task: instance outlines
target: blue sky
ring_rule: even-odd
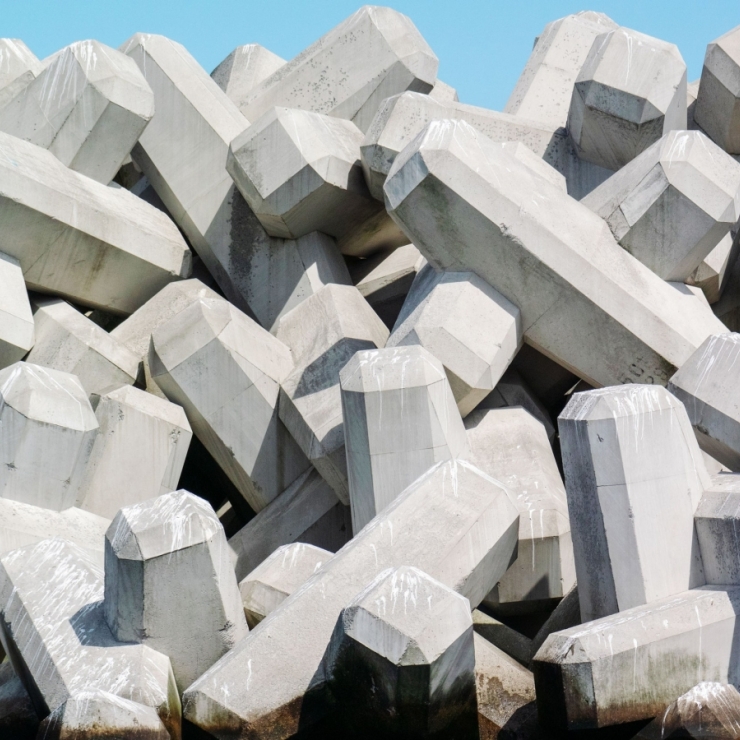
[[[690,80],[699,77],[707,43],[740,23],[740,0],[593,0],[588,6],[576,1],[513,0],[399,0],[391,6],[411,17],[440,59],[440,77],[457,88],[462,102],[498,109],[502,108],[531,50],[533,40],[547,22],[579,10],[588,9],[604,12],[623,25],[677,44],[687,62]],[[256,41],[288,60],[359,7],[361,3],[344,0],[303,1],[293,0],[97,0],[0,0],[0,21],[3,36],[22,38],[40,59],[72,41],[91,38],[116,47],[137,31],[164,34],[184,44],[209,73],[235,46]]]

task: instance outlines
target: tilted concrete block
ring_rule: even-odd
[[[298,592],[288,599],[213,669],[193,684],[184,696],[185,718],[207,731],[225,738],[222,727],[245,734],[269,732],[273,738],[288,738],[301,727],[316,721],[326,712],[320,698],[327,683],[321,662],[342,609],[378,575],[386,569],[402,565],[416,567],[467,598],[475,607],[507,568],[517,545],[518,514],[505,488],[465,462],[453,461],[440,464],[412,485],[317,572]]]
[[[712,477],[711,484],[703,493],[695,513],[695,525],[707,583],[726,585],[740,585],[740,563],[738,559],[737,534],[738,519],[740,518],[740,476],[729,474],[719,474]]]
[[[473,625],[474,631],[525,667],[529,666],[532,653],[532,640],[503,623],[478,609],[472,612]]]
[[[0,370],[23,358],[33,346],[35,339],[34,321],[19,261],[12,257],[0,253]]]
[[[6,105],[0,108],[0,130],[31,142],[50,151],[66,166],[106,185],[113,179],[155,112],[153,94],[136,65],[122,53],[94,40],[76,42],[58,52],[44,70]]]
[[[470,451],[466,459],[493,478],[500,481],[512,492],[520,517],[518,558],[487,598],[495,604],[563,597],[576,581],[566,493],[545,429],[540,422],[522,408],[503,408],[494,410],[477,410],[465,419],[467,440]]]
[[[77,546],[59,539],[49,539],[6,554],[0,561],[0,598],[3,608],[0,637],[17,673],[23,680],[39,715],[44,716],[56,710],[78,693],[100,690],[154,709],[173,740],[180,738],[181,705],[169,658],[146,646],[116,642],[103,616],[104,574]]]
[[[708,335],[722,331],[722,324],[690,294],[685,294],[666,283],[617,245],[606,224],[598,216],[517,161],[502,148],[462,121],[433,121],[396,160],[384,187],[390,212],[436,269],[475,272],[520,309],[525,341],[594,386],[631,381],[667,383],[674,367],[681,366]]]
[[[248,631],[226,538],[220,523],[209,503],[182,489],[123,509],[113,520],[106,535],[104,616],[114,636],[122,642],[139,642],[169,657],[179,691],[183,692],[189,685],[235,645]]]
[[[75,375],[79,380],[88,395],[101,392],[113,385],[131,385],[137,380],[141,359],[129,349],[64,300],[51,298],[33,298],[36,342],[25,360],[30,363]]]
[[[0,133],[0,217],[3,227],[0,237],[0,252],[19,260],[28,288],[62,295],[81,304],[120,314],[130,314],[168,283],[188,276],[191,268],[191,253],[175,225],[163,214],[125,190],[106,187],[67,168],[48,151],[5,133]]]
[[[440,80],[437,79],[432,90],[427,94],[434,99],[443,102],[458,102],[459,100],[458,94],[456,89]]]
[[[30,364],[19,362],[0,371],[0,490],[0,497],[59,511],[72,507],[77,503],[83,475],[99,426],[85,392],[75,376]]]
[[[102,393],[92,399],[99,428],[81,487],[80,507],[111,520],[121,508],[142,502],[177,489],[193,431],[181,407],[130,386],[122,386]]]
[[[241,111],[251,120],[255,120],[273,107],[290,106],[352,121],[364,133],[383,99],[408,90],[424,93],[431,91],[436,79],[438,59],[409,18],[390,8],[375,6],[364,6],[311,45],[257,86],[240,104]]]
[[[629,162],[668,132],[674,130],[685,130],[687,121],[686,106],[687,75],[685,63],[676,45],[621,27],[597,36],[574,84],[568,117],[568,130],[581,157],[605,168],[617,170]]]
[[[453,460],[467,451],[467,441],[463,424],[442,364],[421,346],[358,351],[340,372],[341,395],[353,529],[355,535],[415,480],[440,461]]]
[[[603,218],[622,247],[666,281],[686,281],[740,218],[740,165],[699,131],[674,131],[667,134],[631,161],[581,201]]]
[[[574,394],[558,419],[582,618],[585,622],[676,594],[706,583],[692,517],[703,492],[711,483],[683,405],[664,388],[645,385],[625,385]]]
[[[290,349],[227,301],[202,298],[177,314],[152,333],[149,361],[153,379],[170,400],[184,408],[193,431],[253,509],[258,512],[280,493],[308,467],[309,463],[278,417],[278,402],[280,386],[294,368]]]
[[[383,571],[343,609],[335,627],[325,660],[331,690],[348,720],[348,726],[360,729],[370,725],[382,734],[383,730],[423,737],[450,729],[453,722],[458,730],[465,717],[476,717],[475,661],[472,619],[467,599],[415,567],[402,566]]]
[[[285,64],[285,60],[259,44],[247,44],[235,48],[213,71],[210,76],[234,103],[239,106],[241,102],[255,87]]]
[[[40,74],[43,69],[43,65],[30,50],[22,40],[18,39],[2,38],[0,42],[0,52],[2,60],[0,71],[0,109],[6,105]]]
[[[312,464],[332,487],[340,500],[347,506],[350,502],[340,382],[340,373],[358,351],[385,347],[388,330],[356,289],[351,286],[328,285],[281,318],[275,335],[292,350],[295,368],[281,383],[280,418]]]
[[[279,606],[284,600],[299,588],[332,557],[334,553],[303,543],[297,542],[279,547],[270,556],[239,583],[239,588],[247,622],[252,629]]]
[[[730,232],[724,236],[685,282],[689,285],[699,287],[702,291],[710,304],[716,304],[720,299],[724,290],[727,286],[731,267],[737,258],[738,252],[738,243],[734,235]]]
[[[460,413],[464,418],[491,392],[518,351],[522,341],[519,309],[474,273],[438,272],[428,263],[418,273],[387,343],[388,347],[421,345],[442,363]]]

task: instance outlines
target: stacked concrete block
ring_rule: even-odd
[[[259,44],[248,44],[237,47],[212,71],[211,77],[235,104],[239,106],[241,102],[254,88],[280,68],[286,64],[285,60]]]
[[[0,42],[0,109],[6,105],[40,74],[43,69],[43,65],[20,39],[2,38]]]
[[[719,301],[727,284],[730,273],[730,269],[737,258],[738,245],[735,236],[730,232],[717,244],[692,274],[685,282],[689,285],[699,287],[703,292],[710,304],[714,304]]]
[[[34,322],[19,260],[0,253],[0,370],[23,358],[33,346],[35,339]]]
[[[431,97],[436,100],[443,102],[458,102],[459,100],[458,94],[456,89],[441,80],[437,79],[432,90],[427,94]]]

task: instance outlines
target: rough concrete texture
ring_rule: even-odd
[[[106,534],[105,557],[105,599],[103,608],[106,621],[116,639],[122,642],[139,642],[169,657],[179,692],[183,692],[189,685],[246,635],[248,631],[226,538],[215,512],[206,501],[181,490],[123,508],[113,520]]]
[[[685,406],[698,441],[704,451],[731,470],[740,471],[740,397],[736,384],[733,380],[734,365],[740,354],[740,333],[723,333],[708,338],[670,380],[669,389]]]
[[[641,385],[627,385],[574,394],[558,420],[582,618],[584,622],[649,603],[706,583],[692,516],[703,492],[711,483],[683,405],[664,388]]]
[[[30,363],[75,375],[88,395],[101,392],[113,385],[133,385],[139,374],[141,359],[125,346],[64,300],[51,298],[34,298],[32,302],[34,311],[35,344],[25,360]]]
[[[184,408],[193,431],[231,480],[252,509],[259,512],[308,467],[309,463],[278,417],[279,384],[292,372],[293,364],[290,349],[227,301],[203,298],[193,303],[156,329],[152,335],[149,359],[152,377],[170,400]]]
[[[422,93],[431,92],[436,79],[438,59],[409,18],[390,8],[369,5],[363,7],[311,45],[257,86],[240,104],[240,110],[253,122],[271,108],[283,106],[307,110],[351,121],[364,133],[384,98],[409,90]],[[317,85],[317,71],[321,82]]]
[[[622,247],[662,278],[669,281],[686,281],[740,218],[740,165],[699,131],[674,131],[667,134],[635,158],[581,201],[603,218]]]
[[[384,348],[389,331],[353,286],[328,285],[281,318],[275,335],[292,350],[295,368],[282,382],[280,396],[280,418],[312,464],[331,486],[342,503],[349,506],[350,500],[340,384],[340,373],[357,351]]]
[[[575,583],[575,567],[566,493],[544,426],[534,417],[521,407],[476,411],[466,418],[465,423],[469,452],[466,459],[490,476],[503,484],[512,492],[520,517],[518,558],[486,600],[495,604],[563,597]]]
[[[305,543],[297,542],[279,547],[264,561],[239,583],[239,588],[246,618],[251,629],[276,609],[282,602],[299,588],[332,557],[333,553]]]
[[[34,322],[19,260],[0,253],[0,370],[23,358],[33,346],[35,339]]]
[[[621,27],[603,33],[596,37],[575,81],[568,117],[568,130],[579,154],[583,159],[612,170],[617,170],[625,165],[669,131],[686,129],[687,76],[686,65],[676,45]]]
[[[342,609],[382,571],[401,565],[414,566],[461,594],[475,607],[507,568],[516,548],[519,517],[507,491],[498,483],[465,462],[455,461],[439,464],[413,484],[331,559],[297,592],[287,600],[229,654],[190,687],[184,697],[184,717],[217,737],[226,737],[219,728],[228,727],[233,732],[260,734],[269,731],[271,738],[288,738],[301,726],[310,725],[324,715],[323,692],[327,680],[321,662]],[[249,665],[251,681],[243,680]],[[278,684],[269,678],[278,675],[282,678]]]
[[[493,142],[462,121],[434,121],[424,130],[394,163],[385,186],[388,209],[433,266],[438,269],[475,272],[520,309],[525,341],[596,387],[634,380],[666,384],[675,367],[681,366],[708,335],[724,330],[709,308],[702,308],[693,294],[684,294],[658,277],[618,246],[605,223],[595,214],[534,173]]]
[[[518,308],[473,273],[438,272],[427,263],[416,276],[386,347],[421,345],[442,363],[460,413],[464,418],[492,391],[521,346],[521,322]]]
[[[2,38],[0,42],[0,108],[4,107],[30,83],[38,76],[44,67],[22,40],[18,39]]]
[[[353,528],[355,535],[415,480],[440,461],[453,460],[468,450],[464,427],[442,364],[421,346],[358,351],[340,372],[341,397]]]
[[[689,285],[697,286],[703,291],[709,303],[714,304],[719,301],[728,282],[729,269],[737,258],[738,250],[738,243],[732,233],[727,233],[704,259],[700,265],[685,282]]]
[[[403,566],[383,571],[341,611],[325,660],[330,689],[347,711],[348,725],[360,728],[371,726],[379,733],[390,731],[414,737],[433,735],[460,724],[465,715],[474,716],[476,709],[475,661],[472,619],[467,599],[415,567]]]
[[[213,71],[210,76],[216,83],[237,106],[260,83],[284,65],[286,61],[261,45],[253,43],[236,47]]]
[[[140,390],[129,386],[122,386],[101,393],[92,399],[99,428],[81,487],[80,507],[111,520],[120,509],[177,489],[193,431],[181,407]]]

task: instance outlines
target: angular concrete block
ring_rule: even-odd
[[[671,130],[686,130],[687,75],[685,63],[676,45],[621,27],[601,33],[594,41],[574,84],[568,117],[568,130],[581,158],[603,167],[618,170]]]
[[[253,509],[258,512],[280,493],[308,467],[309,463],[278,417],[278,401],[280,386],[294,368],[289,348],[228,302],[221,299],[201,298],[158,327],[152,334],[149,361],[152,377],[169,399],[184,408],[193,431]]]
[[[211,671],[193,684],[184,696],[185,718],[207,731],[216,733],[223,724],[242,734],[269,732],[273,738],[287,738],[307,724],[317,721],[325,713],[320,697],[327,682],[320,666],[341,610],[383,570],[402,565],[416,567],[466,597],[475,607],[505,571],[515,551],[519,518],[507,492],[500,484],[462,461],[441,463],[413,484],[323,567],[299,591],[286,601]],[[302,700],[311,687],[309,701]]]
[[[99,425],[85,393],[76,376],[18,361],[0,372],[0,425],[3,431],[0,437],[0,497],[58,511],[74,506],[78,500],[82,479]]]
[[[522,341],[520,313],[517,307],[473,273],[438,272],[428,263],[419,272],[408,295],[386,346],[390,347],[416,345],[422,346],[441,362],[445,370],[460,413],[464,418],[492,391],[519,349]]]
[[[674,367],[681,366],[708,335],[722,331],[716,318],[691,295],[684,294],[662,280],[618,246],[605,223],[591,211],[521,164],[503,149],[462,121],[433,121],[395,161],[385,186],[389,211],[436,269],[475,272],[520,309],[525,341],[593,385],[607,385],[630,381],[667,383]],[[440,216],[440,203],[444,203],[444,217]]]
[[[740,165],[699,131],[673,131],[664,136],[583,199],[581,202],[603,218],[622,247],[666,281],[686,281],[740,218]]]
[[[61,295],[81,304],[119,314],[130,314],[168,283],[188,276],[191,268],[191,253],[177,228],[166,216],[123,189],[110,188],[70,170],[48,151],[5,133],[0,133],[0,219],[4,225],[0,237],[0,252],[19,260],[28,288]]]
[[[626,610],[705,584],[704,575],[693,520],[694,511],[710,481],[683,405],[664,388],[645,385],[625,385],[574,394],[558,420],[582,618],[584,622]]]
[[[529,667],[532,654],[532,640],[496,619],[477,609],[472,612],[473,626],[476,634],[480,635],[525,667]]]
[[[332,557],[334,553],[303,543],[297,542],[279,547],[270,556],[239,583],[239,589],[246,618],[251,630],[271,613],[289,596],[299,588]]]
[[[415,480],[437,463],[455,459],[468,450],[464,427],[442,364],[421,346],[358,351],[340,372],[341,395],[353,528],[355,535]]]
[[[552,634],[581,624],[580,604],[577,583],[561,600],[532,640],[532,658],[548,637]]]
[[[141,359],[129,349],[64,300],[51,298],[33,298],[36,342],[25,360],[30,363],[75,375],[79,380],[88,395],[101,392],[112,386],[131,385],[137,380]]]
[[[122,53],[93,40],[75,42],[58,52],[44,70],[6,105],[0,108],[0,130],[31,142],[50,151],[66,166],[105,185],[113,179],[154,114],[154,96],[141,73],[133,62]]]
[[[375,6],[364,6],[311,45],[257,86],[240,104],[241,110],[252,122],[275,106],[290,106],[352,121],[364,133],[381,103],[387,97],[409,90],[424,93],[432,91],[439,61],[410,19],[390,8]]]
[[[139,642],[169,657],[179,691],[183,692],[190,684],[247,634],[248,630],[231,561],[230,553],[223,529],[211,506],[203,499],[181,490],[121,509],[106,534],[104,612],[106,621],[116,639],[122,642]]]
[[[686,281],[687,285],[699,287],[702,291],[710,304],[716,304],[720,299],[724,290],[727,286],[731,267],[737,258],[738,250],[738,243],[731,231],[723,237]]]
[[[33,346],[35,339],[34,321],[19,261],[12,257],[0,253],[0,370],[23,358]]]
[[[348,506],[350,500],[340,386],[340,373],[357,351],[384,348],[388,335],[388,330],[356,289],[351,286],[328,285],[281,318],[276,333],[277,338],[291,349],[296,368],[281,383],[280,418],[312,464],[332,487],[341,502]]]
[[[720,474],[712,477],[711,484],[703,493],[695,513],[695,524],[707,583],[725,585],[740,585],[740,563],[738,559],[737,528],[740,515],[740,475]]]
[[[427,94],[434,99],[443,102],[458,102],[459,100],[458,94],[456,89],[440,80],[437,79],[432,90]]]
[[[331,690],[349,721],[349,727],[361,728],[371,726],[382,735],[384,731],[423,737],[450,730],[453,723],[459,731],[460,723],[476,713],[475,655],[470,604],[465,598],[417,568],[402,566],[382,572],[343,609],[335,627],[325,661]]]
[[[80,507],[111,520],[121,508],[136,504],[177,489],[193,431],[181,407],[130,386],[123,386],[102,393],[92,399],[99,428],[81,487]]]
[[[210,76],[231,100],[238,106],[241,102],[254,88],[280,68],[285,65],[286,61],[259,44],[248,44],[237,47],[214,69]]]
[[[2,60],[2,67],[0,71],[0,109],[6,105],[40,74],[43,69],[43,65],[30,50],[22,40],[18,39],[2,38],[0,42],[0,52]]]

